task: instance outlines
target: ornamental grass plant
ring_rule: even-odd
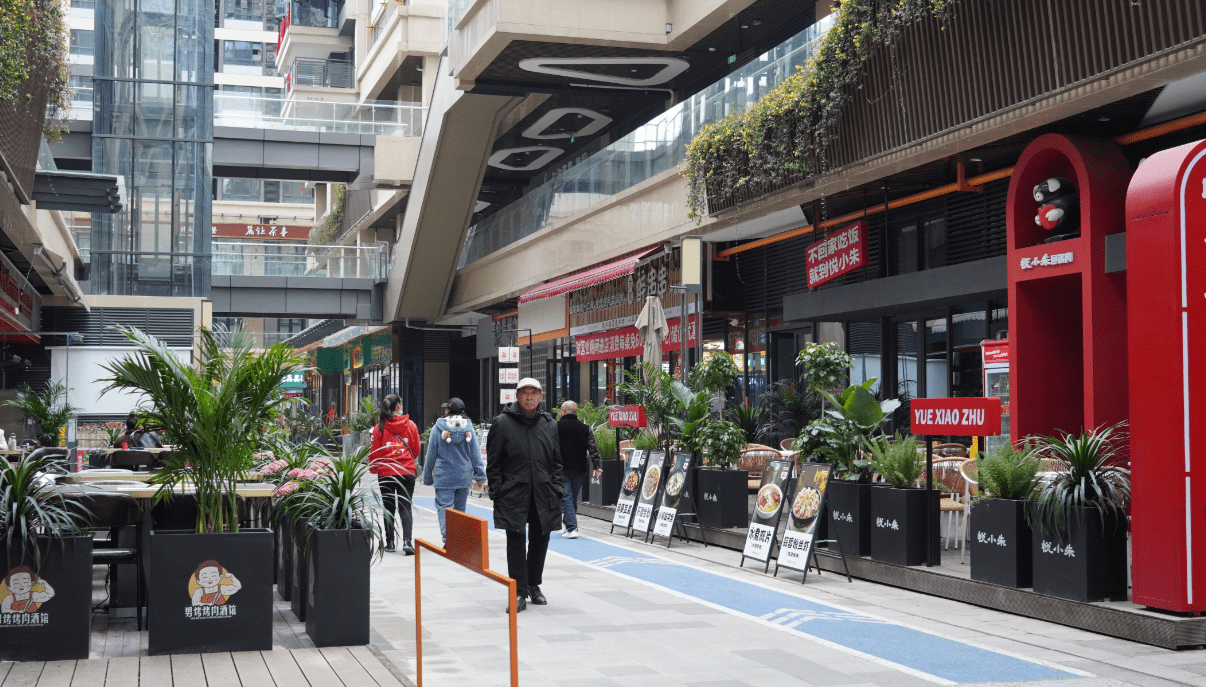
[[[880,474],[887,483],[897,487],[906,488],[915,484],[925,469],[925,457],[917,451],[917,446],[913,436],[897,433],[891,438],[882,435],[867,440],[867,448],[871,455],[871,464],[874,470]]]
[[[1103,525],[1114,515],[1117,523],[1125,525],[1126,508],[1130,498],[1130,473],[1126,447],[1125,422],[1089,430],[1076,435],[1065,433],[1038,439],[1038,454],[1048,461],[1047,472],[1053,473],[1030,498],[1034,506],[1026,514],[1032,524],[1037,523],[1044,532],[1057,535],[1065,529],[1072,516],[1080,523],[1086,510],[1093,509],[1100,515]]]
[[[367,447],[345,457],[336,457],[327,461],[324,471],[307,480],[305,487],[277,501],[277,510],[297,521],[309,522],[315,529],[330,530],[360,529],[368,534],[376,561],[384,551],[384,522],[393,516],[385,511],[380,495],[371,486],[372,480],[368,479],[369,468],[363,461],[368,452]],[[408,504],[411,494],[404,493],[399,497]]]
[[[1036,448],[1033,444],[1026,443],[1016,446],[1009,442],[1005,442],[990,450],[988,454],[977,461],[978,480],[981,491],[991,498],[1021,500],[1033,497],[1041,481],[1038,474],[1040,462]]]
[[[78,504],[69,505],[65,496],[66,490],[44,475],[42,461],[27,454],[13,463],[0,459],[0,534],[9,552],[19,549],[23,555],[35,559],[35,568],[41,566],[41,549],[35,544],[39,536],[60,537],[83,533],[86,522],[86,509]],[[11,569],[13,561],[8,561],[5,570]]]

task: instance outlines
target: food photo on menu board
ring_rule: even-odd
[[[686,489],[686,482],[692,462],[692,453],[676,453],[670,466],[666,478],[661,507],[659,510],[654,530],[655,535],[667,537],[671,536],[674,523],[681,500]]]
[[[815,463],[803,463],[800,467],[795,492],[790,505],[787,526],[784,533],[777,562],[778,566],[804,571],[807,569],[819,516],[823,508],[826,489],[832,468],[831,464]]]
[[[652,519],[655,501],[659,495],[659,491],[666,468],[666,454],[661,451],[650,452],[640,487],[640,497],[637,503],[633,529],[643,533],[648,532]]]
[[[760,485],[756,495],[751,522],[742,556],[764,562],[768,562],[775,542],[775,535],[787,496],[787,490],[793,463],[786,460],[768,460],[765,465]]]
[[[645,466],[647,453],[644,449],[632,450],[621,485],[621,491],[616,504],[612,525],[627,528],[632,519]]]

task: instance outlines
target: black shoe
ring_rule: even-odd
[[[524,596],[518,595],[516,599],[516,613],[526,610],[526,601]],[[505,612],[509,613],[511,608],[507,607]]]
[[[403,549],[404,555],[410,556],[415,554],[412,542],[408,540],[403,545]]]
[[[534,605],[547,605],[548,603],[547,599],[543,594],[538,586],[534,585],[530,587],[529,594],[531,601]]]
[[[385,546],[385,551],[388,553],[395,553],[396,549],[393,542],[387,542]]]

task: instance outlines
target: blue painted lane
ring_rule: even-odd
[[[771,623],[784,630],[809,636],[952,683],[995,682],[1016,682],[1074,678],[1080,675],[1021,658],[960,642],[855,611],[810,601],[800,596],[779,591],[586,537],[568,541],[553,535],[549,549],[567,557],[743,615]],[[469,512],[492,523],[492,511],[470,503]],[[434,499],[419,497],[415,503],[434,510]]]

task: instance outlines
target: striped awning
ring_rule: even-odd
[[[585,288],[607,281],[632,274],[637,263],[640,259],[654,252],[662,249],[661,245],[647,249],[613,262],[549,282],[520,296],[517,303],[522,304],[567,293],[574,290]]]

